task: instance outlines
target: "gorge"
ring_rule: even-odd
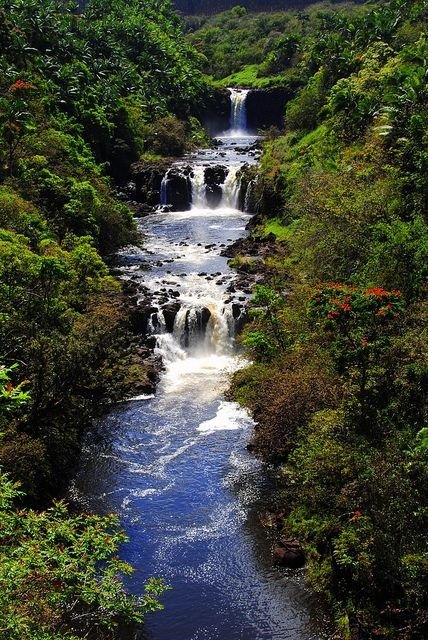
[[[235,274],[228,266],[221,250],[243,236],[251,215],[239,209],[239,170],[244,164],[257,162],[256,137],[248,133],[245,112],[246,92],[231,90],[232,114],[230,129],[223,133],[216,148],[202,149],[176,163],[164,174],[157,211],[140,220],[140,230],[146,236],[143,248],[124,249],[119,268],[120,277],[140,287],[141,304],[148,305],[147,330],[155,343],[154,352],[164,363],[156,396],[139,396],[117,406],[102,424],[103,436],[88,439],[79,475],[73,483],[72,494],[86,509],[118,512],[130,541],[120,552],[137,569],[127,585],[133,593],[140,594],[147,575],[163,576],[173,589],[162,596],[167,609],[160,615],[146,618],[144,639],[207,640],[269,639],[318,640],[324,637],[322,619],[302,583],[303,575],[272,566],[271,537],[260,527],[258,510],[271,499],[274,488],[269,469],[250,455],[245,446],[253,423],[246,411],[224,399],[229,374],[245,364],[236,345],[236,334],[245,313],[245,302],[251,289],[241,290]],[[189,201],[177,203],[173,183],[178,175],[187,183]],[[217,183],[206,179],[213,173],[218,177]]]

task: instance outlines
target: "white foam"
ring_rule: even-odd
[[[131,402],[136,401],[149,400],[155,397],[154,394],[143,394],[128,398],[123,401],[125,402]]]
[[[237,403],[224,401],[220,403],[216,416],[209,420],[202,422],[197,429],[200,433],[211,434],[218,431],[246,429],[253,424],[253,421],[246,410]]]
[[[238,366],[238,358],[233,356],[208,353],[193,357],[190,356],[181,360],[170,361],[165,372],[162,377],[162,386],[165,393],[170,394],[190,392],[197,393],[201,403],[209,400],[209,399],[218,397],[220,393],[226,389],[228,382],[227,374],[233,372]]]

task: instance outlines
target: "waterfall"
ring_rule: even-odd
[[[160,191],[160,205],[166,205],[168,204],[167,199],[167,190],[168,176],[168,172],[167,172],[162,179]]]
[[[207,206],[206,192],[205,177],[205,170],[203,166],[197,166],[192,170],[191,181],[191,188],[192,206],[195,208],[206,208]]]
[[[241,165],[231,166],[230,168],[225,181],[222,187],[223,194],[222,201],[222,206],[223,206],[235,209],[239,209],[239,202],[240,180],[237,179],[237,174]]]
[[[231,110],[231,124],[230,128],[233,135],[244,135],[247,131],[247,116],[246,101],[249,90],[230,88]]]
[[[172,332],[167,329],[164,314],[162,310],[150,318],[147,329],[149,333],[156,336],[157,340],[156,352],[167,362],[185,358],[187,353],[210,353],[220,355],[231,353],[233,349],[233,340],[237,332],[239,321],[235,319],[231,305],[223,303],[222,301],[216,302],[207,299],[207,307],[199,305],[193,306],[182,304],[175,316]]]

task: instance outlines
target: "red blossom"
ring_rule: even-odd
[[[13,83],[10,87],[10,90],[15,92],[21,90],[35,89],[36,87],[33,83],[24,81],[25,80],[19,79]]]

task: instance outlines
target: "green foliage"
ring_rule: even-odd
[[[158,599],[166,588],[161,580],[151,578],[146,584],[144,597],[139,598],[131,597],[125,591],[122,579],[133,570],[115,556],[118,546],[127,539],[118,526],[118,517],[112,514],[101,516],[85,514],[70,516],[65,505],[59,502],[43,513],[30,510],[17,510],[15,504],[21,493],[5,475],[0,474],[0,635],[15,640],[74,638],[115,629],[119,621],[140,622],[146,613],[162,609]]]
[[[16,386],[14,386],[11,380],[10,375],[13,370],[17,368],[16,364],[8,368],[1,366],[0,369],[0,426],[4,423],[8,412],[24,405],[29,401],[29,393],[23,390],[25,383],[21,383]]]
[[[246,332],[243,338],[243,344],[263,359],[271,359],[279,350],[284,349],[285,344],[279,317],[280,312],[284,304],[283,298],[273,290],[263,285],[257,285],[254,291],[254,295],[251,301],[251,315],[257,319],[258,330]]]
[[[182,154],[202,132],[193,112],[206,87],[199,70],[200,57],[185,40],[180,21],[166,0],[91,1],[83,14],[76,14],[74,4],[48,0],[0,1],[0,303],[0,358],[5,364],[2,397],[20,393],[18,372],[8,366],[18,361],[30,395],[25,405],[16,402],[2,417],[3,438],[0,443],[0,462],[4,469],[23,483],[28,500],[47,499],[62,489],[76,458],[84,430],[100,409],[121,396],[137,376],[131,373],[127,311],[121,297],[119,284],[112,279],[102,257],[135,240],[135,229],[130,210],[115,198],[111,180],[122,180],[129,175],[129,165],[146,152]]]
[[[327,95],[327,90],[326,85],[327,81],[326,72],[322,69],[311,78],[296,98],[288,103],[285,115],[286,128],[291,131],[310,131],[316,128],[320,120],[320,112],[325,103]]]
[[[346,17],[353,21],[364,15],[366,9],[344,2],[333,5],[336,13],[325,11],[332,8],[329,3],[317,4],[299,11],[290,9],[279,12],[259,13],[246,12],[238,16],[236,11],[237,7],[203,20],[191,17],[187,19],[187,29],[190,41],[203,56],[203,71],[224,86],[240,86],[257,88],[284,85],[294,89],[301,86],[306,70],[301,64],[303,43],[308,43],[318,57],[324,54],[319,29],[323,32],[324,41],[332,34],[336,34],[339,27],[345,31]],[[351,55],[342,51],[344,38],[332,35],[335,51],[339,59]]]
[[[285,532],[297,537],[305,547],[308,560],[307,576],[313,588],[328,598],[334,608],[343,637],[377,637],[398,640],[421,640],[425,637],[428,606],[426,577],[427,477],[428,372],[427,307],[427,193],[426,189],[427,153],[426,37],[422,26],[428,16],[426,2],[399,0],[376,5],[356,16],[323,11],[313,33],[300,36],[297,65],[303,86],[287,107],[285,134],[266,141],[256,190],[263,203],[255,233],[276,232],[289,256],[277,264],[271,290],[289,291],[282,307],[272,311],[285,348],[267,354],[257,347],[272,329],[264,309],[245,330],[247,347],[256,363],[233,378],[233,395],[251,407],[258,422],[252,440],[255,450],[266,459],[283,462],[280,468]]]

